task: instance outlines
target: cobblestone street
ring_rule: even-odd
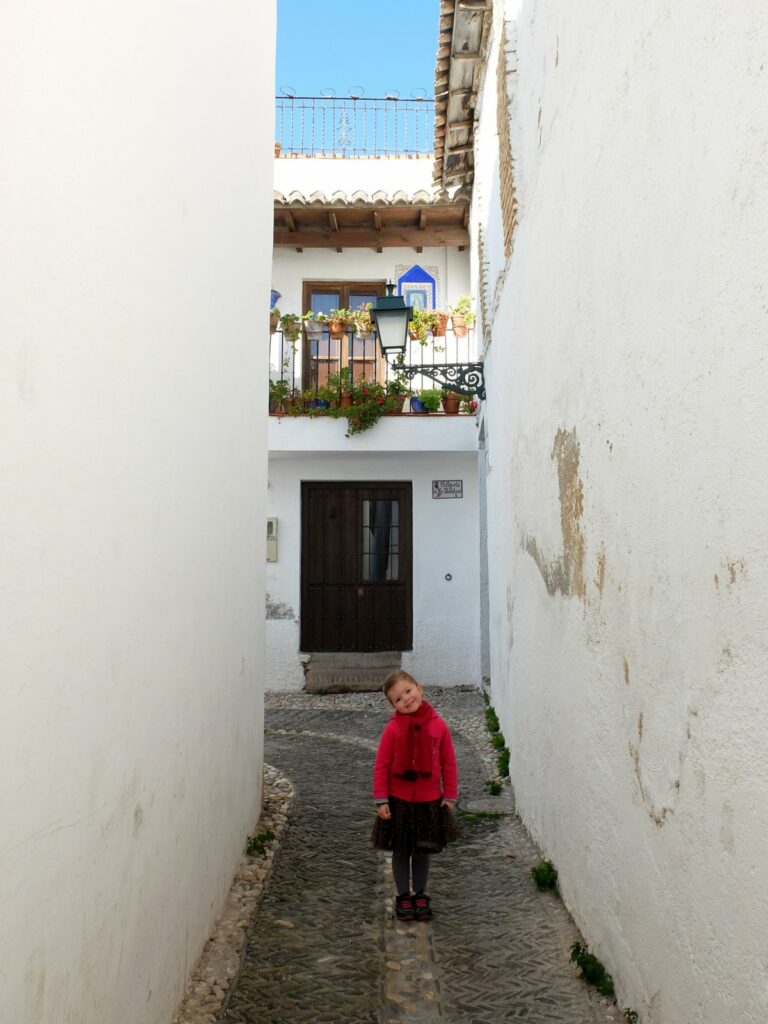
[[[460,766],[462,840],[433,859],[429,889],[436,915],[431,923],[395,923],[392,914],[393,887],[386,856],[372,849],[369,837],[374,818],[370,793],[373,753],[389,711],[382,694],[325,695],[268,694],[265,759],[293,781],[297,790],[290,821],[270,882],[249,931],[242,969],[227,998],[220,1020],[245,1024],[344,1024],[461,1022],[467,1024],[525,1021],[537,1024],[605,1024],[623,1019],[617,1009],[588,989],[568,962],[569,945],[579,936],[557,897],[537,891],[528,872],[540,855],[502,797],[486,797],[482,783],[493,774],[493,758],[484,725],[482,700],[476,691],[428,689],[427,697],[451,725]],[[507,811],[498,817],[481,813],[495,806]]]

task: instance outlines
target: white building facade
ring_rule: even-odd
[[[275,538],[267,571],[267,687],[298,690],[305,685],[304,669],[313,654],[387,652],[424,683],[480,683],[478,429],[474,415],[410,415],[407,402],[404,416],[384,416],[368,431],[348,436],[347,420],[272,414],[269,426],[269,513]],[[456,228],[441,225],[457,211],[450,193],[435,194],[431,184],[432,160],[287,158],[275,160],[276,223],[272,284],[281,312],[305,313],[315,294],[349,295],[415,277],[423,280],[428,308],[447,309],[469,290],[469,253],[455,241],[466,236],[460,208]],[[391,545],[398,559],[376,580],[368,545],[375,529],[368,517],[371,502],[391,502]],[[313,358],[303,336],[286,359],[277,335],[271,345],[270,372],[273,381],[286,371],[298,388],[317,385],[306,363]],[[437,341],[410,345],[407,357],[410,362],[457,358],[458,344],[451,336],[433,351]],[[368,375],[388,372],[379,355],[369,353]],[[324,528],[321,522],[344,516],[344,526]],[[467,360],[474,344],[473,333],[458,357]],[[325,217],[334,224],[332,232],[319,233]],[[417,379],[413,387],[432,387],[434,381]],[[311,618],[322,619],[322,628],[308,628]],[[406,244],[391,245],[395,232]]]
[[[508,2],[495,3],[478,108],[473,216],[473,279],[483,316],[488,398],[483,425],[488,509],[488,551],[491,692],[511,753],[511,772],[519,813],[557,870],[564,899],[595,952],[615,977],[620,1005],[636,1007],[644,1024],[720,1024],[761,1019],[768,1008],[766,973],[768,862],[765,677],[768,576],[765,458],[768,430],[765,408],[768,206],[763,181],[768,87],[763,63],[768,37],[768,17],[761,5],[560,3]]]
[[[271,204],[258,182],[272,179],[274,4],[233,3],[216,7],[137,0],[100,5],[44,3],[3,8],[0,18],[0,120],[3,126],[0,255],[0,508],[0,675],[4,692],[0,725],[0,906],[0,1002],[3,1019],[20,1024],[167,1024],[225,897],[261,802],[263,653],[263,522],[266,511],[266,414],[252,398],[266,388],[267,371],[256,328],[269,296]]]

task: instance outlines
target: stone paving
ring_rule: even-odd
[[[568,962],[569,946],[579,935],[556,896],[537,892],[528,870],[541,856],[503,797],[497,805],[508,810],[496,818],[466,811],[461,816],[463,839],[433,859],[429,889],[436,915],[430,924],[395,922],[392,913],[393,888],[386,856],[370,847],[373,813],[370,792],[373,752],[389,711],[381,694],[320,695],[268,694],[265,758],[293,782],[296,791],[290,819],[269,883],[249,930],[241,970],[226,998],[220,1021],[244,1024],[488,1024],[521,1020],[534,1024],[604,1024],[623,1020],[617,1008],[586,987]],[[462,807],[496,806],[484,800],[483,782],[492,774],[493,755],[485,732],[482,701],[476,690],[427,690],[427,696],[451,725],[458,754]]]

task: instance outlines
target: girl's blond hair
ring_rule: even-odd
[[[400,669],[389,674],[386,678],[383,685],[383,694],[388,697],[391,690],[400,680],[405,681],[420,686],[417,680],[411,674],[404,670]]]

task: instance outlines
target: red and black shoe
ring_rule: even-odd
[[[408,921],[413,921],[415,918],[415,913],[414,898],[409,893],[397,895],[395,909],[396,916],[399,920]]]
[[[429,897],[422,891],[418,891],[413,898],[415,917],[416,921],[427,921],[432,919],[433,915]]]

